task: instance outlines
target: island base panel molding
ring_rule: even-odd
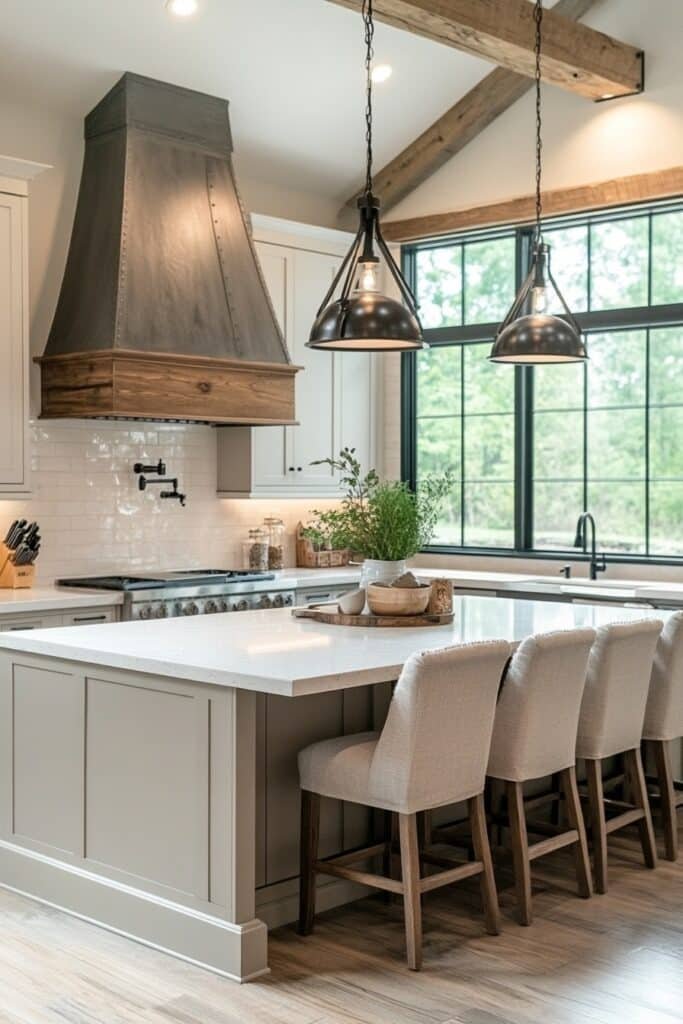
[[[252,692],[6,651],[0,652],[0,886],[6,887],[243,982],[267,971],[267,925],[255,917],[255,787],[256,699]]]

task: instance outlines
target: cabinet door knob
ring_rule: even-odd
[[[293,466],[289,466],[288,469],[289,472],[293,472],[295,471],[295,467]]]
[[[297,467],[297,472],[301,472],[302,471],[302,467],[298,466],[300,467]]]

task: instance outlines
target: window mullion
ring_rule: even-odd
[[[515,453],[514,466],[515,472],[514,495],[514,546],[516,550],[530,550],[533,546],[533,367],[516,366],[515,371]],[[531,237],[528,229],[518,229],[516,240],[515,290],[518,292],[530,262]]]

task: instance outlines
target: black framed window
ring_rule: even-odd
[[[586,508],[596,516],[601,547],[617,559],[683,559],[683,204],[671,202],[546,223],[544,232],[558,283],[587,337],[590,361],[585,365],[512,368],[487,362],[494,333],[511,302],[528,263],[531,226],[512,227],[404,247],[404,269],[414,287],[430,349],[403,355],[403,476],[414,486],[423,476],[450,468],[455,483],[439,524],[434,546],[437,550],[470,550],[543,555],[566,554],[573,542],[577,517]]]

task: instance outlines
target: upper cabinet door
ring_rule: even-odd
[[[295,252],[287,248],[263,242],[256,242],[256,248],[267,287],[277,319],[291,353],[291,342],[293,318],[294,266]],[[289,468],[292,454],[287,451],[291,441],[288,429],[282,426],[252,428],[252,445],[253,477],[258,486],[265,488],[286,486],[291,482],[292,474]]]
[[[340,390],[337,357],[329,352],[307,348],[306,343],[319,307],[339,267],[341,257],[301,250],[296,253],[296,265],[294,307],[294,336],[290,351],[294,362],[304,368],[296,375],[296,413],[299,426],[291,428],[293,436],[293,462],[297,485],[306,488],[335,490],[339,484],[337,474],[325,465],[312,465],[314,461],[335,457],[339,442]]]
[[[376,467],[375,412],[378,385],[377,380],[377,363],[382,359],[369,352],[340,352],[334,357],[338,362],[338,373],[341,385],[341,404],[339,448],[346,447],[355,449],[355,454],[365,473]]]
[[[25,463],[26,429],[25,421],[27,394],[27,306],[25,260],[25,228],[26,200],[21,197],[0,193],[0,490],[24,489],[26,485]]]

